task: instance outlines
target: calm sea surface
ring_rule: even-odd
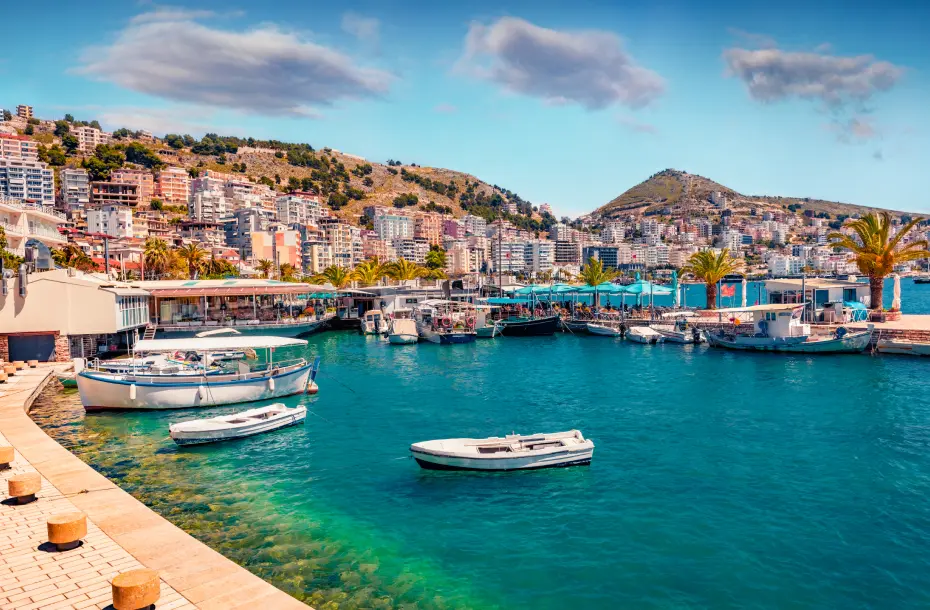
[[[325,333],[311,338],[306,354],[323,356],[319,395],[288,398],[313,410],[305,425],[233,443],[179,450],[166,435],[170,421],[233,412],[236,408],[166,413],[83,414],[76,392],[44,393],[32,416],[53,437],[158,512],[250,570],[319,608],[451,608],[927,608],[930,604],[930,404],[926,380],[929,361],[899,357],[845,356],[810,357],[737,353],[678,345],[643,346],[598,337],[506,338],[458,346],[398,346],[350,333]],[[421,471],[407,455],[410,442],[435,438],[579,429],[597,443],[591,467],[491,475]],[[930,286],[904,285],[904,311],[930,313]]]

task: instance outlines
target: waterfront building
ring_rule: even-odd
[[[374,217],[373,225],[379,239],[387,242],[391,242],[398,239],[410,239],[414,237],[414,223],[412,218],[408,216],[397,214],[379,214]]]
[[[806,263],[806,259],[799,256],[775,254],[768,260],[768,268],[770,275],[777,277],[783,276],[800,275]]]
[[[554,258],[555,251],[554,242],[543,240],[538,240],[526,244],[524,251],[524,271],[538,274],[545,273],[553,270]]]
[[[450,219],[444,219],[442,225],[442,231],[443,237],[450,237],[454,239],[460,239],[466,236],[465,224],[460,220],[452,218]]]
[[[425,258],[430,246],[429,242],[421,238],[414,238],[410,239],[396,239],[391,242],[396,252],[397,257],[420,265],[425,264]]]
[[[126,206],[108,204],[100,207],[86,210],[87,229],[89,233],[108,235],[115,238],[130,238],[134,237],[132,209]]]
[[[528,244],[524,241],[508,240],[499,241],[494,239],[491,243],[491,266],[494,273],[502,272],[505,273],[519,273],[526,270],[526,260],[525,253]]]
[[[582,257],[585,264],[592,258],[601,262],[605,269],[617,269],[620,263],[618,255],[618,246],[594,245],[589,246],[585,246],[582,251]]]
[[[332,253],[334,265],[351,268],[364,259],[360,228],[355,226],[344,223],[335,219],[332,219],[320,225],[325,232],[327,240],[332,247]]]
[[[46,205],[54,205],[55,199],[53,170],[49,169],[45,163],[8,157],[2,157],[0,161],[0,196],[37,202]]]
[[[38,161],[38,143],[26,136],[0,133],[0,158],[7,158],[28,161]]]
[[[156,185],[156,195],[163,200],[166,204],[175,205],[187,205],[189,200],[189,194],[190,178],[187,170],[182,167],[167,167],[158,173]]]
[[[78,168],[63,168],[59,170],[60,190],[60,198],[61,206],[67,213],[78,209],[84,209],[90,202],[90,186],[88,174],[86,170]]]
[[[378,238],[377,233],[371,230],[370,235],[362,235],[362,255],[365,260],[376,258],[380,261],[385,262],[396,260],[397,256],[395,249],[389,241]]]
[[[155,192],[155,186],[154,177],[151,171],[147,170],[123,168],[114,170],[110,173],[110,182],[117,183],[137,184],[138,188],[139,203],[143,205],[148,205],[154,196]]]
[[[262,208],[244,208],[234,212],[231,219],[225,221],[224,226],[227,245],[238,250],[242,260],[253,260],[251,233],[258,231],[267,231],[274,218],[272,213]]]
[[[0,197],[0,226],[4,229],[8,243],[7,250],[18,256],[24,256],[26,243],[32,238],[40,241],[50,248],[59,247],[67,243],[67,239],[58,231],[58,227],[66,221],[66,217],[51,206],[5,197]]]
[[[72,269],[64,269],[29,274],[24,297],[20,295],[18,278],[2,279],[7,285],[7,297],[0,300],[0,359],[5,361],[36,359],[43,361],[67,362],[73,357],[93,357],[100,351],[106,351],[123,342],[149,321],[149,297],[147,292],[98,275],[87,275]],[[55,315],[49,315],[49,304],[55,304]]]
[[[301,243],[302,253],[302,270],[305,275],[312,275],[321,273],[327,268],[334,264],[333,249],[329,243],[324,241],[305,241]]]
[[[559,266],[574,265],[578,265],[581,261],[581,244],[573,241],[556,241],[554,244],[554,264]]]
[[[70,128],[70,134],[74,136],[78,141],[78,150],[85,154],[93,153],[98,145],[110,143],[111,134],[104,132],[99,129],[88,126],[71,126]]]
[[[98,208],[108,205],[117,205],[128,206],[134,208],[138,206],[140,201],[138,184],[132,183],[120,183],[97,181],[91,182],[90,195],[90,205],[94,207]]]
[[[276,268],[286,263],[294,266],[298,269],[302,267],[302,249],[299,231],[295,230],[277,228],[264,231],[254,231],[250,233],[250,261],[254,265],[261,260],[269,260],[275,263]]]

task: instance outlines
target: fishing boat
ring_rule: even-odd
[[[414,312],[414,319],[419,337],[433,343],[442,344],[455,344],[470,343],[475,341],[476,312],[474,305],[463,302],[438,299],[428,299],[418,304]]]
[[[665,338],[663,335],[653,328],[646,326],[635,326],[630,328],[626,332],[626,338],[631,341],[642,344],[655,344],[664,342]]]
[[[230,337],[166,339],[142,339],[135,344],[133,351],[149,353],[197,352],[207,358],[212,351],[232,351],[265,350],[264,363],[252,365],[241,359],[233,369],[210,375],[201,370],[200,374],[153,374],[147,370],[113,373],[93,368],[78,371],[77,383],[82,403],[87,411],[114,409],[134,410],[141,409],[169,409],[214,406],[264,400],[305,392],[319,364],[319,357],[312,365],[302,358],[274,360],[274,351],[283,348],[306,346],[306,340],[273,336],[256,336],[243,335]]]
[[[408,345],[411,343],[416,343],[419,338],[417,331],[417,324],[412,318],[406,317],[395,318],[391,322],[391,329],[388,333],[388,341],[394,345]],[[395,316],[397,312],[395,309]]]
[[[379,309],[373,309],[366,312],[363,317],[361,323],[361,330],[362,334],[382,335],[388,333],[389,324],[383,312]]]
[[[497,321],[489,318],[489,314],[499,308],[488,305],[476,305],[476,325],[475,329],[477,338],[494,338],[500,335],[500,327]]]
[[[76,373],[73,371],[68,371],[66,372],[62,372],[57,375],[57,377],[62,386],[66,388],[77,388]]]
[[[618,325],[617,327],[590,322],[585,325],[586,331],[592,335],[612,337],[622,337],[622,333]]]
[[[695,344],[703,342],[702,334],[699,328],[689,325],[688,319],[696,315],[692,312],[673,312],[671,313],[663,314],[663,318],[671,318],[674,322],[669,326],[656,325],[653,329],[661,334],[666,342],[685,344]]]
[[[203,444],[238,439],[301,423],[305,420],[307,409],[303,406],[289,408],[280,402],[270,405],[253,409],[231,415],[219,416],[211,418],[185,421],[169,425],[169,435],[176,444],[181,445]]]
[[[584,334],[588,332],[587,327],[589,320],[570,319],[562,318],[560,322],[563,332],[577,334],[579,333]]]
[[[546,336],[552,335],[560,328],[560,319],[558,315],[547,315],[545,316],[523,316],[506,318],[499,321],[501,335],[509,337]]]
[[[915,284],[930,284],[930,275],[925,275],[927,276],[915,276],[913,280]]]
[[[860,353],[870,344],[874,326],[870,324],[865,331],[851,332],[844,327],[837,328],[831,336],[818,337],[812,336],[810,325],[802,322],[804,304],[766,304],[747,307],[716,310],[712,313],[735,317],[735,330],[706,332],[705,335],[710,346],[736,350],[785,352],[794,353]],[[738,316],[751,314],[752,324],[743,324]]]
[[[930,343],[888,338],[879,340],[876,345],[876,351],[883,354],[892,354],[922,356],[930,356]]]
[[[508,435],[504,437],[492,437],[484,439],[460,438],[425,441],[411,445],[410,450],[419,465],[424,469],[443,470],[507,471],[569,466],[589,464],[593,456],[594,444],[590,439],[585,439],[579,430],[564,432],[527,435]]]

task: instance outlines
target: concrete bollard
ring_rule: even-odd
[[[29,368],[37,368],[38,364],[38,360],[34,359],[26,361]]]
[[[52,515],[47,521],[48,541],[55,545],[59,552],[76,548],[87,534],[87,528],[86,515],[82,512],[64,512]]]
[[[148,569],[138,569],[119,574],[112,580],[112,605],[115,610],[139,610],[148,608],[160,598],[160,581],[157,571]]]
[[[13,361],[12,365],[13,364],[16,370],[22,370],[26,368],[26,364],[25,361],[17,360],[18,361]]]
[[[8,485],[9,495],[13,498],[20,504],[24,504],[32,501],[36,499],[35,495],[41,488],[41,479],[38,473],[26,473],[14,476],[8,479]]]
[[[14,462],[14,450],[12,446],[0,446],[0,470],[6,470],[10,468],[10,463]]]
[[[14,364],[10,363],[3,365],[3,370],[8,376],[12,376],[16,374],[16,370],[17,370]]]

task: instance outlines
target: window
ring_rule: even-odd
[[[856,288],[843,288],[843,300],[849,302],[854,302],[858,301],[857,292]]]

